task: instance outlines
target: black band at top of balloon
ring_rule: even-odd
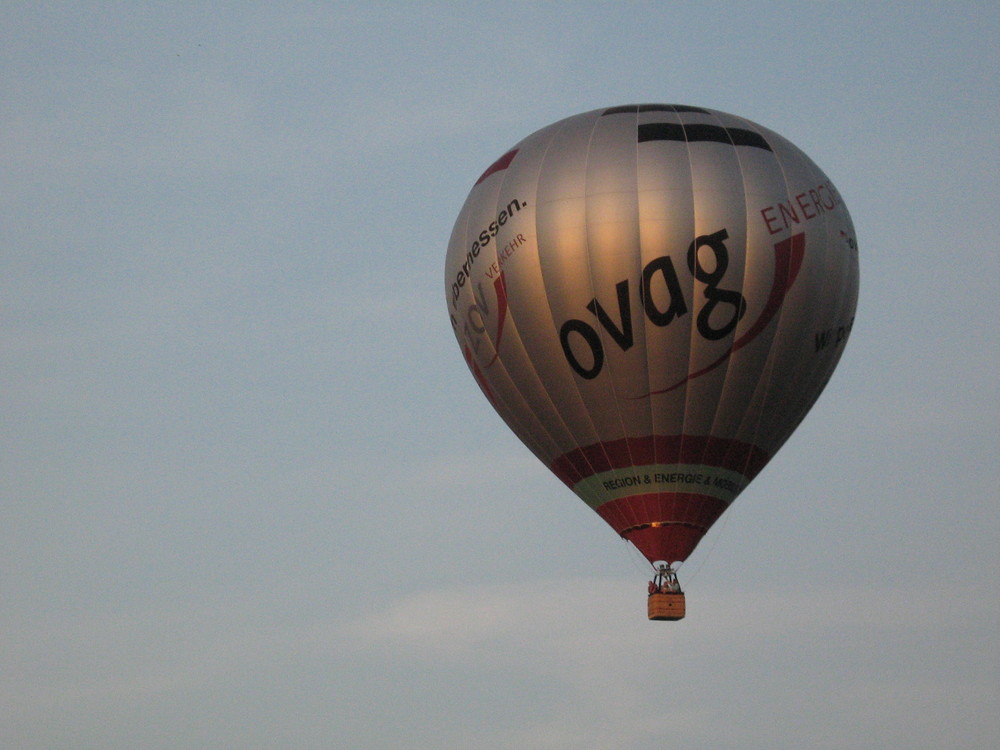
[[[698,123],[683,124],[677,123],[644,123],[638,125],[638,142],[662,140],[694,142],[710,141],[739,146],[753,147],[771,151],[771,147],[759,133],[741,128],[726,128],[721,126]]]
[[[705,114],[711,114],[708,110],[698,107],[686,105],[674,104],[640,104],[638,105],[627,105],[612,107],[603,111],[602,116],[627,113],[648,112],[662,111],[682,113],[683,112],[689,112]]]

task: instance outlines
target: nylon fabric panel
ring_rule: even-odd
[[[740,119],[740,127],[754,130],[771,146],[770,150],[751,148],[736,149],[742,174],[746,235],[742,293],[748,305],[747,312],[736,328],[733,353],[728,363],[726,384],[713,429],[713,434],[726,434],[740,442],[759,445],[759,428],[766,400],[767,388],[772,370],[769,366],[771,352],[777,333],[774,305],[780,303],[782,290],[792,274],[797,274],[793,257],[778,251],[759,214],[760,207],[770,205],[786,199],[787,187],[781,167],[770,140],[770,132]],[[768,453],[773,455],[774,447],[766,443]]]
[[[494,213],[498,215],[513,206],[519,206],[517,217],[510,229],[499,233],[494,252],[496,256],[494,274],[501,285],[497,295],[504,297],[504,305],[498,305],[497,331],[502,331],[501,355],[489,367],[506,367],[513,381],[520,384],[523,410],[537,419],[539,431],[546,436],[544,456],[549,456],[576,442],[563,417],[565,408],[556,406],[543,375],[551,368],[538,366],[546,360],[537,352],[537,342],[547,338],[538,336],[538,331],[547,331],[552,323],[546,319],[545,309],[535,302],[542,293],[535,222],[537,198],[537,178],[545,152],[544,139],[535,138],[516,146],[517,169],[508,168],[499,175],[502,185]]]
[[[803,249],[801,269],[780,310],[768,364],[768,378],[752,440],[773,454],[786,441],[816,400],[840,357],[832,351],[816,351],[815,343],[816,332],[848,325],[841,317],[845,298],[849,301],[852,318],[856,293],[850,290],[850,268],[856,259],[839,233],[854,237],[854,230],[832,183],[807,156],[781,136],[770,134],[786,185],[785,194],[778,202],[761,207],[761,217],[776,245],[798,237]]]
[[[714,238],[697,241],[685,261],[690,270],[693,257],[691,313],[689,318],[690,342],[690,374],[704,373],[689,380],[685,410],[684,433],[691,435],[711,434],[729,369],[730,361],[706,371],[712,365],[725,357],[732,348],[743,299],[740,294],[746,263],[745,196],[743,192],[743,180],[736,148],[733,144],[706,141],[688,143],[694,195],[695,238]],[[687,128],[698,124],[719,125],[719,119],[711,115],[691,116],[684,122]],[[720,336],[728,327],[730,332]]]
[[[793,145],[784,141],[789,153],[795,153],[809,170],[810,185],[825,185],[825,189],[810,196],[811,187],[800,184],[792,188],[792,199],[800,221],[813,231],[825,252],[815,260],[820,268],[813,295],[819,303],[813,306],[813,316],[809,322],[808,336],[801,336],[797,375],[804,384],[787,406],[795,426],[803,419],[822,391],[838,362],[851,326],[857,299],[857,256],[853,224],[832,182],[808,157]]]
[[[635,389],[633,398],[649,401],[653,435],[681,435],[684,431],[684,409],[687,393],[686,376],[690,369],[690,303],[693,280],[687,276],[685,253],[694,236],[694,195],[687,143],[682,140],[651,140],[638,144],[638,182],[642,255],[641,260],[644,269],[649,269],[640,284],[644,292],[643,339],[645,343],[649,385],[648,389]],[[641,111],[637,119],[640,126],[664,123],[681,128],[681,118],[675,111]],[[654,464],[680,463],[680,443],[665,451],[670,444],[661,441],[655,444]]]
[[[566,451],[599,441],[601,432],[580,379],[567,363],[561,329],[566,320],[577,317],[592,294],[589,272],[585,258],[587,245],[585,187],[586,156],[594,120],[591,116],[566,122],[546,140],[537,185],[536,210],[537,252],[537,283],[523,289],[525,309],[544,309],[545,323],[534,326],[526,345],[547,390],[558,404],[570,438],[566,445]],[[582,366],[588,368],[596,364],[595,354],[574,335],[575,348]]]
[[[650,406],[648,402],[628,398],[628,394],[647,387],[647,367],[644,347],[635,345],[641,339],[641,313],[637,304],[637,282],[641,273],[641,254],[637,192],[635,118],[635,114],[616,117],[600,117],[596,120],[589,148],[586,169],[586,191],[587,263],[594,293],[590,301],[579,299],[576,316],[587,318],[598,334],[604,355],[604,367],[600,377],[587,382],[583,390],[603,441],[627,439],[636,435],[651,434]]]
[[[613,498],[604,482],[617,480],[621,474],[635,474],[635,469],[650,462],[643,438],[653,433],[651,405],[648,399],[634,399],[631,394],[648,391],[647,347],[642,345],[644,319],[639,301],[642,253],[638,197],[636,112],[628,112],[610,116],[601,115],[595,123],[588,152],[586,183],[587,259],[594,295],[587,306],[604,354],[604,366],[601,375],[587,384],[592,409],[601,410],[605,467],[601,482],[576,487],[577,494],[597,510]],[[633,524],[643,520],[637,516],[632,519]]]
[[[448,267],[462,269],[469,263],[469,249],[479,243],[479,255],[473,258],[457,299],[453,296],[453,318],[458,314],[460,323],[456,330],[468,363],[484,393],[504,420],[537,457],[544,460],[573,441],[565,435],[559,413],[533,373],[533,364],[524,350],[517,327],[510,321],[505,284],[501,283],[502,258],[508,251],[517,252],[528,244],[532,224],[533,184],[505,182],[506,168],[491,171],[477,182],[464,207],[456,229],[461,225],[462,233],[453,235],[449,248]],[[521,207],[501,224],[497,223],[495,235],[491,235],[491,225],[516,200]],[[489,240],[486,246],[481,245],[484,231]],[[503,358],[498,355],[498,344],[504,350]]]
[[[689,358],[685,395],[682,452],[689,452],[687,445],[702,445],[697,464],[711,466],[718,464],[716,443],[697,440],[706,435],[725,440],[729,435],[712,432],[725,386],[736,327],[746,308],[739,293],[745,266],[745,215],[742,179],[736,147],[729,141],[700,139],[702,133],[725,136],[725,126],[713,112],[685,114],[681,119],[685,135],[692,182],[694,231],[681,261],[690,280],[690,312],[687,318]],[[689,523],[692,516],[700,516],[701,497],[680,491],[674,503],[674,521]]]
[[[757,332],[762,320],[769,314],[768,304],[777,281],[778,265],[773,249],[751,206],[762,201],[775,200],[785,194],[785,186],[773,151],[757,148],[734,148],[741,184],[739,201],[734,200],[732,221],[741,227],[741,233],[729,232],[731,240],[729,264],[731,268],[742,267],[742,273],[725,284],[741,294],[746,307],[745,312],[739,319],[728,342],[730,351],[727,361],[720,367],[725,369],[725,379],[711,428],[711,434],[751,442],[752,435],[741,434],[741,426],[754,406],[752,397],[762,376],[775,332],[775,326],[766,326]],[[748,123],[738,122],[739,126],[747,128]]]

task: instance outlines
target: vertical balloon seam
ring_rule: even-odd
[[[545,455],[542,445],[534,436],[534,431],[525,429],[521,411],[516,404],[513,404],[499,387],[500,376],[496,375],[483,373],[483,378],[486,385],[491,386],[486,398],[495,402],[495,410],[501,418],[515,434],[535,456],[540,458]],[[522,403],[527,403],[523,390],[517,379],[511,376],[502,359],[498,356],[489,368],[499,367],[503,375],[520,398]],[[482,334],[490,343],[495,352],[497,342],[492,338],[492,334],[487,329]]]
[[[699,217],[698,187],[695,183],[696,179],[691,142],[688,138],[688,130],[682,117],[677,113],[678,120],[685,135],[684,142],[691,194],[691,226],[689,235],[693,246],[698,235]],[[696,321],[700,311],[697,297],[698,283],[696,274],[692,271],[688,299],[692,300],[688,328],[688,349],[687,375],[691,375],[693,361],[695,361],[698,342]],[[688,454],[685,445],[693,436],[689,434],[688,423],[694,405],[693,400],[697,387],[692,387],[693,381],[689,376],[683,384],[684,394],[683,399],[684,407],[678,444],[679,453],[674,463],[680,463],[682,458]],[[675,496],[673,500],[673,514],[676,518],[682,512],[689,512],[688,507],[680,507],[680,500]]]
[[[749,178],[744,168],[744,158],[733,144],[739,166],[744,199],[744,268],[742,292],[746,291],[747,277],[751,264],[751,255],[756,255],[758,250],[750,246],[750,234],[751,220],[749,200],[750,190],[747,183]],[[750,463],[755,460],[753,448],[761,449],[752,439],[749,443],[750,449],[745,452],[740,472],[748,482],[753,479],[755,468]],[[732,116],[742,124],[743,128],[754,132],[769,146],[776,163],[781,164],[773,145],[767,138],[765,134],[757,124],[746,119]],[[755,393],[746,402],[735,433],[736,437],[742,433],[741,429],[751,410]],[[768,345],[768,356],[774,343],[779,324],[779,320],[772,320],[767,327],[774,326],[774,332]],[[775,259],[774,278],[773,284],[777,284],[778,265]],[[768,369],[766,358],[759,375],[764,376]],[[727,462],[735,446],[731,445],[727,449]],[[727,367],[731,366],[736,353],[732,351]],[[730,505],[735,502],[740,492],[730,500]],[[738,338],[734,333],[734,344]],[[784,306],[778,312],[779,317]]]
[[[504,397],[497,385],[498,378],[484,373],[483,378],[485,385],[493,385],[487,397],[497,401],[498,408],[496,410],[501,418],[535,456],[544,461],[544,457],[547,453],[538,439],[534,437],[534,431],[523,429],[524,422],[517,405],[511,405],[510,401]],[[490,368],[498,366],[523,404],[530,403],[524,395],[524,390],[518,379],[511,376],[506,364],[501,357],[497,356],[491,364]],[[484,326],[483,336],[488,340],[495,354],[499,356],[498,341],[494,339],[489,327]],[[496,190],[495,206],[499,202],[506,170],[499,170],[501,182]],[[472,208],[470,204],[470,209],[467,215],[467,226],[472,226]],[[554,444],[557,442],[550,435],[547,435]],[[486,178],[480,178],[478,185]],[[471,359],[468,365],[474,366]],[[489,177],[498,173],[493,172]]]
[[[576,260],[586,262],[587,276],[589,284],[587,297],[593,299],[596,295],[590,248],[591,246],[589,234],[586,230],[588,225],[587,218],[587,177],[590,161],[590,145],[602,110],[595,110],[587,114],[592,117],[588,139],[588,143],[583,156],[583,209],[582,224],[585,229],[583,254],[584,258]],[[592,443],[574,435],[577,450],[590,448],[603,454],[602,466],[609,466],[612,462],[602,439],[600,431],[590,409],[585,407],[584,412],[589,422],[594,439]],[[570,377],[580,403],[586,406],[588,401],[581,386],[582,382],[576,373],[572,373]],[[594,466],[590,450],[579,450],[575,452],[582,456],[587,462],[591,475],[598,473],[603,470]],[[598,326],[597,333],[603,347],[606,342],[602,330]],[[552,316],[554,333],[558,336],[559,332],[555,325],[555,317]]]
[[[641,280],[641,270],[645,263],[645,252],[647,243],[643,236],[643,205],[640,160],[640,143],[637,135],[633,139],[636,191],[636,212],[638,251],[636,261],[639,272],[636,277]],[[636,318],[639,324],[641,339],[644,343],[643,352],[645,362],[646,386],[639,391],[648,394],[653,390],[652,379],[652,362],[650,340],[652,329],[647,325],[645,316],[639,314]],[[652,449],[651,458],[654,465],[658,464],[660,447],[655,437],[657,433],[657,419],[651,396],[645,398],[649,415],[649,431]],[[636,106],[635,131],[638,135],[641,106]],[[640,280],[640,302],[642,297],[642,289]]]
[[[766,412],[766,404],[772,396],[772,380],[777,356],[780,349],[782,325],[787,305],[782,304],[771,323],[775,327],[774,332],[762,370],[760,383],[750,398],[756,400],[759,391],[760,395],[760,407],[755,418],[751,413],[747,415],[753,422],[750,443],[759,447],[759,435]],[[790,191],[786,166],[779,152],[775,151],[775,158],[784,186],[784,195],[790,200]],[[772,443],[762,448],[768,456],[774,456],[775,450]],[[743,432],[743,426],[746,422],[746,418],[741,422],[740,431]],[[775,273],[779,272],[776,265]]]
[[[632,142],[632,174],[635,195],[634,214],[635,225],[632,239],[636,244],[635,250],[632,254],[635,273],[629,277],[642,279],[643,255],[640,178],[640,162],[638,134],[640,106],[636,106],[635,113],[631,117],[634,126],[625,130],[626,142]],[[656,465],[658,451],[651,396],[645,400],[648,417],[647,423],[653,449],[652,462]],[[646,362],[641,369],[645,371],[647,381],[641,391],[648,394],[651,390],[651,373],[649,347],[644,345],[637,354],[641,354]],[[626,442],[629,450],[630,462],[634,468],[637,464],[629,438],[622,409],[623,400],[616,391],[616,402],[622,423],[623,434],[627,435]],[[640,329],[636,337],[648,342],[646,319],[642,314],[632,317]],[[653,516],[649,505],[652,499],[645,493],[642,500],[642,510],[646,519]],[[645,436],[639,435],[640,440]]]
[[[623,397],[616,391],[615,395],[619,413],[622,418],[631,467],[636,468],[639,464],[633,451],[633,438],[648,441],[652,449],[651,457],[644,459],[656,466],[660,461],[661,442],[658,438],[656,412],[652,399],[652,358],[649,353],[654,349],[648,345],[651,332],[646,317],[642,314],[633,317],[633,324],[641,328],[636,337],[647,343],[637,354],[641,354],[645,361],[643,368],[646,375],[646,384],[639,392],[646,394],[645,398],[638,400],[645,403],[647,413],[648,435],[630,435],[624,424],[622,406],[627,400],[634,404],[637,400],[627,394]],[[633,238],[637,252],[633,252],[635,272],[631,277],[641,279],[644,265],[642,226],[642,207],[640,176],[640,142],[638,137],[639,127],[643,105],[635,105],[628,113],[631,127],[624,129],[624,139],[632,144],[632,175],[636,199],[634,217],[635,224]],[[655,498],[649,493],[640,493],[638,507],[630,503],[619,504],[620,508],[637,508],[641,514],[641,518],[633,515],[631,526],[637,526],[652,519],[661,503],[658,492]],[[640,301],[642,294],[642,287],[640,282]],[[646,456],[647,450],[643,449],[642,453]]]
[[[737,324],[727,338],[729,345],[719,365],[724,371],[721,384],[718,389],[712,409],[712,415],[706,438],[702,445],[700,464],[708,466],[714,449],[713,439],[718,436],[717,427],[721,410],[731,383],[729,378],[736,358],[736,344],[741,327],[737,319]],[[743,270],[740,294],[745,290],[747,269],[750,261],[749,248],[747,244],[749,224],[746,218],[747,191],[741,153],[727,124],[727,115],[714,110],[706,110],[706,114],[716,122],[719,130],[726,135],[731,152],[733,166],[738,170],[742,202],[744,209],[742,233],[744,239],[742,248],[743,262]],[[738,456],[742,448],[736,446],[736,439],[726,439],[725,453],[721,460],[722,465],[729,466],[729,456],[735,451]],[[750,449],[743,451],[746,457],[740,473],[745,477],[747,463],[753,453]],[[738,492],[726,504],[727,509],[737,497]],[[705,534],[718,517],[702,530]],[[695,248],[695,266],[697,267],[697,248]],[[733,196],[727,196],[727,204],[736,202],[728,199]]]
[[[743,257],[743,269],[740,294],[746,292],[747,272],[750,266],[751,249],[749,245],[749,230],[747,178],[743,168],[743,157],[719,112],[712,110],[711,115],[730,139],[736,167],[739,172],[744,222],[742,229],[743,243],[742,253]],[[727,393],[727,386],[731,385],[730,377],[737,355],[734,347],[739,339],[738,333],[751,323],[747,323],[742,326],[738,320],[729,336],[729,350],[727,359],[723,364],[725,374],[714,409],[710,431],[710,438],[715,435],[721,409]],[[729,454],[735,450],[734,440],[727,444],[724,465],[728,465]],[[746,457],[741,473],[745,477],[748,463],[751,455],[751,451],[746,451]],[[709,441],[706,441],[703,451],[703,465],[709,453]],[[737,494],[727,504],[727,508],[735,501]]]
[[[544,461],[551,449],[545,449],[545,442],[537,436],[535,430],[525,428],[525,421],[521,414],[524,405],[529,405],[530,401],[525,395],[525,387],[519,383],[519,378],[512,377],[506,363],[502,357],[497,357],[490,367],[496,374],[486,376],[489,382],[495,386],[492,390],[493,398],[502,404],[503,408],[496,409],[505,423],[509,426],[512,431],[538,459]],[[507,380],[521,403],[514,405],[502,394],[496,383],[502,377]],[[516,328],[510,320],[504,337],[509,343],[513,341]],[[534,423],[543,426],[544,435],[552,444],[556,444],[554,437],[544,428],[545,420],[535,419]],[[495,345],[490,333],[484,333],[493,346]]]
[[[798,397],[791,412],[791,418],[789,424],[793,427],[788,432],[786,439],[791,435],[818,400],[832,375],[843,349],[838,347],[829,358],[814,355],[810,365],[803,370],[802,379],[807,387]],[[842,262],[840,253],[834,253],[835,239],[831,236],[832,218],[825,212],[818,217],[822,222],[825,255],[819,297],[826,300],[828,289],[845,288],[843,281],[850,278],[850,260],[846,265]],[[809,168],[814,182],[826,180],[832,183],[822,170],[804,153],[800,151],[800,157]],[[833,321],[840,320],[846,301],[846,295],[837,295],[831,315]],[[835,283],[829,272],[830,266],[838,267],[838,275]],[[842,203],[842,209],[849,220],[849,215]],[[817,330],[814,324],[811,329]]]
[[[796,428],[802,421],[821,396],[843,354],[849,334],[841,341],[827,360],[818,356],[814,356],[811,367],[807,369],[805,379],[809,386],[808,392],[803,393],[794,410]],[[826,248],[828,252],[824,270],[828,270],[835,259],[838,273],[835,279],[827,272],[823,273],[820,297],[827,299],[826,289],[856,289],[856,285],[850,283],[853,275],[854,259],[850,255],[845,263],[842,259],[842,253],[834,254],[829,250],[836,246],[837,239],[833,234],[833,219],[825,211],[821,216]],[[835,297],[836,303],[831,313],[831,318],[834,323],[841,320],[850,305],[853,295],[842,294]],[[815,172],[817,178],[822,177],[832,185],[832,180],[806,155],[802,153],[803,158]],[[853,234],[853,226],[845,206],[842,202],[841,206]]]
[[[634,436],[630,435],[623,412],[623,399],[619,392],[618,386],[620,381],[625,379],[620,374],[616,376],[614,363],[609,359],[606,364],[608,375],[607,379],[608,387],[614,406],[614,411],[618,418],[620,431],[628,457],[628,464],[633,470],[638,466],[634,450]],[[637,132],[638,118],[638,105],[625,113],[621,113],[631,120],[633,127],[624,129],[625,133]],[[594,262],[594,253],[588,241],[588,258],[592,287],[596,288],[593,275]],[[595,120],[595,132],[608,110],[604,110]],[[648,499],[644,496],[641,501],[643,512],[648,514]],[[612,125],[612,138],[618,138],[620,129]],[[602,344],[608,343],[605,334],[598,332],[603,339]],[[637,161],[634,161],[636,184],[637,188]],[[592,148],[588,146],[588,175],[589,173],[589,158]],[[588,193],[590,189],[590,182],[589,177],[586,182]],[[632,141],[636,149],[638,144],[633,136]],[[637,237],[638,229],[636,225],[635,229]],[[623,235],[622,242],[626,239]],[[636,215],[638,210],[636,205]]]
[[[449,313],[449,318],[461,352],[466,365],[473,374],[473,379],[483,396],[489,400],[491,396],[487,393],[488,383],[475,376],[474,355],[469,351],[464,337],[460,332],[460,327],[457,310]],[[470,198],[467,197],[452,232],[453,237],[458,231],[464,243],[469,231],[471,223],[471,211]],[[448,280],[446,276],[445,285],[445,298],[448,299]],[[459,229],[458,225],[461,221],[463,226]],[[450,250],[451,242],[448,243]]]
[[[555,312],[552,307],[550,287],[542,257],[543,252],[539,240],[540,233],[538,227],[542,204],[539,198],[540,194],[541,178],[546,162],[563,127],[564,120],[553,125],[562,127],[554,127],[544,144],[543,152],[539,160],[538,175],[535,181],[535,218],[534,235],[539,258],[538,269],[539,281],[543,291],[541,296],[555,337],[559,338]],[[596,469],[592,464],[589,456],[574,450],[580,446],[580,438],[577,430],[566,424],[566,434],[573,449],[560,444],[554,453],[546,458],[544,464],[553,470],[555,460],[572,452],[578,460],[587,463],[589,473],[595,473]],[[575,465],[572,471],[555,472],[571,490],[579,479]],[[538,375],[542,388],[554,411],[562,420],[562,414],[556,404],[548,383]],[[581,408],[581,413],[585,414],[589,423],[591,432],[596,440],[598,433],[595,425],[587,409]],[[586,403],[581,392],[576,388],[576,403],[583,407]],[[534,360],[529,357],[529,363],[534,371],[538,373]]]
[[[525,361],[539,387],[539,391],[547,401],[553,415],[558,419],[562,434],[574,443],[577,439],[574,431],[564,418],[563,413],[558,407],[552,393],[552,383],[543,376],[536,363],[536,359],[523,344],[520,334],[521,327],[519,322],[524,311],[512,307],[508,309],[511,317],[510,322],[518,333],[525,353]],[[532,229],[536,248],[539,248],[538,236],[539,190],[539,176],[542,172],[545,159],[544,154],[531,176],[530,182],[533,187],[534,214],[535,218]],[[564,441],[555,438],[546,420],[540,420],[547,434],[551,436],[554,449],[548,453],[542,461],[547,467],[550,463],[553,455],[559,455],[563,450]],[[530,311],[525,320],[528,328],[539,323],[538,316]],[[558,129],[548,134],[545,149],[546,154],[557,136]],[[540,284],[545,290],[545,280],[540,257],[539,258],[538,271]],[[554,324],[554,317],[550,306],[545,306],[549,319]],[[548,300],[547,290],[543,295],[544,299]]]
[[[671,110],[677,123],[685,134],[683,142],[684,162],[687,168],[691,210],[689,230],[685,236],[693,243],[696,237],[698,224],[697,209],[697,192],[695,184],[695,174],[691,156],[691,144],[687,138],[684,126],[684,116],[673,106]],[[692,436],[688,434],[688,421],[691,407],[692,389],[692,379],[686,377],[680,387],[683,391],[682,401],[684,405],[677,437],[675,452],[668,462],[672,464],[681,464],[687,454],[685,443],[690,441]],[[687,328],[687,346],[682,349],[686,352],[685,373],[690,376],[692,370],[692,362],[694,358],[697,312],[697,280],[692,273],[690,281],[690,288],[686,290],[685,298],[691,300],[690,318]],[[665,521],[678,518],[687,510],[675,492],[670,499],[670,519],[664,518]],[[656,394],[649,398],[657,398]]]
[[[790,428],[787,435],[789,439],[816,402],[824,389],[833,371],[837,358],[836,354],[829,362],[824,357],[814,356],[810,364],[802,369],[800,376],[806,387],[798,394],[792,410],[789,422]],[[835,288],[840,285],[831,283],[829,270],[835,258],[840,259],[832,251],[833,245],[830,234],[829,215],[824,212],[818,218],[822,223],[822,236],[824,240],[824,256],[818,298],[827,299],[826,289]],[[823,181],[819,178],[825,177],[824,172],[802,151],[799,156],[809,168],[812,185]],[[840,300],[838,299],[831,316],[833,320],[839,319]],[[810,321],[815,323],[816,312]],[[816,324],[809,327],[816,331]],[[825,378],[822,371],[826,369]]]
[[[644,314],[635,316],[641,329],[641,338],[645,345],[642,352],[645,362],[646,384],[638,392],[647,394],[643,400],[649,415],[649,441],[651,445],[651,460],[654,467],[665,463],[661,454],[664,449],[663,442],[656,437],[660,434],[653,394],[653,363],[655,359],[655,348],[650,340],[654,335],[654,327],[647,324],[647,318]],[[642,279],[642,271],[646,262],[646,243],[643,238],[642,191],[640,163],[642,146],[638,136],[642,107],[636,106],[634,133],[632,137],[634,152],[636,203],[636,234],[638,245],[638,253],[636,253],[637,278]],[[653,514],[648,506],[649,499],[643,499],[643,511],[647,519],[652,518]],[[662,493],[657,492],[656,506],[662,507]],[[640,280],[639,293],[642,302],[642,286]]]
[[[628,272],[627,278],[641,278],[643,240],[642,239],[641,195],[639,191],[639,144],[637,136],[641,105],[627,105],[623,107],[612,107],[603,111],[602,116],[612,117],[616,123],[615,136],[622,138],[624,143],[631,144],[631,164],[633,191],[635,196],[633,216],[634,225],[629,227],[630,239],[637,251],[630,254],[638,273]],[[614,378],[612,372],[611,385],[615,399],[616,411],[622,423],[622,430],[630,467],[634,470],[640,465],[635,452],[637,438],[642,440],[645,436],[627,428],[623,408],[627,402],[632,402],[633,409],[639,406],[630,395],[632,391],[629,381],[633,368],[627,368],[626,377]],[[617,513],[630,516],[629,524],[623,528],[621,524],[614,530],[631,544],[631,540],[623,536],[621,529],[634,527],[643,519],[650,517],[649,498],[641,492],[637,502],[617,502],[626,498],[615,498],[612,502]],[[634,339],[648,343],[648,334],[643,315],[632,316],[633,333]],[[646,373],[646,387],[641,392],[649,393],[650,366],[649,347],[644,346],[630,352],[632,357],[641,354],[646,362],[641,369]],[[655,416],[647,402],[647,419],[643,421],[643,430],[648,429],[650,437],[655,436]],[[616,386],[616,380],[622,381],[623,394]],[[653,446],[655,463],[656,440],[651,440]],[[611,520],[605,516],[610,525]]]
[[[694,393],[699,385],[691,376],[696,358],[697,345],[698,285],[696,275],[692,272],[686,296],[691,302],[687,330],[688,336],[686,349],[687,357],[685,365],[686,378],[683,383],[683,410],[677,444],[677,453],[671,463],[680,464],[689,453],[686,447],[694,437],[689,429],[689,421],[693,407]],[[699,210],[698,191],[691,143],[682,113],[675,109],[674,113],[678,123],[684,134],[683,146],[691,195],[690,200],[691,204],[690,225],[686,236],[693,245],[698,234],[699,220]],[[676,495],[672,499],[671,517],[676,519],[689,510]],[[705,110],[700,110],[697,114],[703,114]],[[679,262],[686,263],[686,258]]]
[[[850,290],[850,294],[841,295],[838,299],[834,314],[834,321],[845,320],[845,314],[850,308],[852,321],[856,310],[859,282],[857,277],[858,263],[858,245],[856,232],[845,202],[841,201],[841,207],[845,214],[846,224],[845,228],[850,228],[850,236],[846,236],[842,229],[837,231],[845,235],[845,239],[840,241],[842,245],[849,240],[854,245],[848,244],[850,250],[847,261],[843,265],[842,279],[846,279],[846,283],[841,283],[841,289]],[[832,377],[845,351],[851,334],[851,330],[847,330],[843,339],[831,360],[822,390]],[[826,224],[827,237],[835,242],[838,241],[832,234],[834,227]],[[829,221],[828,217],[824,214],[824,220]]]
[[[616,128],[615,133],[616,138],[622,132],[627,142],[632,144],[633,186],[636,197],[634,214],[636,223],[632,228],[632,241],[640,243],[637,249],[641,251],[641,234],[639,230],[638,169],[639,158],[637,133],[640,105],[628,105],[627,107],[604,110],[601,117],[609,114],[626,116],[625,128]],[[628,396],[627,377],[614,377],[613,366],[609,361],[609,384],[614,399],[616,411],[621,423],[621,432],[628,457],[628,465],[634,469],[641,465],[636,455],[636,437],[642,438],[645,436],[631,434],[627,427],[623,407],[626,401],[633,400]],[[639,495],[639,504],[625,503],[616,505],[617,512],[626,513],[632,517],[628,527],[634,527],[650,517],[650,497],[644,493]],[[645,337],[645,321],[642,316],[632,318],[633,324],[641,327],[642,331],[641,336]],[[637,253],[631,253],[640,275],[642,264],[641,255]],[[651,438],[654,433],[652,409],[649,409],[649,428]],[[647,386],[649,377],[648,351],[645,347],[642,353],[646,360]],[[619,390],[619,385],[626,389],[625,395]],[[632,352],[633,357],[640,352]]]
[[[594,272],[594,254],[589,221],[591,185],[590,177],[591,157],[594,135],[600,124],[606,109],[590,112],[593,118],[586,150],[584,156],[584,180],[583,223],[587,230],[585,234],[585,261],[587,265],[587,277],[589,281],[589,297],[595,300],[597,293]],[[602,388],[609,390],[615,405],[615,413],[618,419],[628,457],[629,465],[634,466],[632,451],[615,388],[615,378],[611,361],[606,360],[607,375],[606,379],[607,385]],[[605,457],[604,465],[618,468],[609,454],[606,443],[599,431],[595,429],[597,445]],[[603,348],[609,350],[606,332],[602,330],[604,326],[597,326],[597,334]],[[574,380],[579,390],[579,382],[574,375]]]
[[[522,311],[516,306],[508,305],[506,315],[508,319],[504,325],[508,346],[514,344],[520,347],[540,392],[544,394],[549,403],[551,411],[562,424],[563,432],[572,437],[572,431],[564,420],[524,343],[518,321]],[[497,355],[490,367],[500,367],[511,383],[522,402],[530,410],[531,400],[525,394],[530,386],[521,384],[521,379],[511,377],[507,362],[500,355],[498,345],[499,341],[493,341],[491,333],[486,332]],[[540,426],[551,447],[547,450],[543,448],[530,450],[547,466],[551,454],[560,451],[560,442],[551,430],[546,419],[534,419]],[[501,181],[496,194],[493,215],[497,215],[505,204],[503,197],[503,190],[510,170],[504,170],[499,173]],[[533,440],[534,431],[514,430],[515,434],[524,441]],[[495,266],[500,269],[499,250],[501,246],[497,240],[492,251]],[[536,192],[532,199],[535,204],[535,213],[537,217],[537,177],[534,181]],[[535,234],[537,247],[537,228]]]
[[[544,291],[543,298],[554,335],[558,340],[559,332],[549,293],[549,286],[543,264],[539,261],[539,278]],[[598,473],[589,456],[585,451],[571,449],[567,451],[560,448],[561,452],[546,459],[545,464],[551,468],[555,460],[570,453],[587,464],[591,474]],[[551,133],[545,143],[544,150],[539,160],[538,175],[542,174],[547,159],[565,125],[561,126]],[[535,185],[535,219],[534,236],[540,259],[542,251],[538,241],[538,217],[542,206],[538,199],[540,179],[536,178]],[[529,358],[530,363],[541,383],[542,388],[552,405],[554,411],[562,418],[547,384],[537,373],[534,361]],[[582,448],[581,442],[575,430],[566,425],[566,432],[575,448]],[[578,404],[587,405],[574,373],[569,376],[575,387]],[[590,424],[591,432],[598,441],[599,433],[588,409],[582,409]],[[568,119],[559,124],[568,123]]]
[[[754,422],[750,443],[764,452],[767,457],[760,467],[749,467],[749,455],[744,465],[751,473],[750,480],[767,464],[788,436],[779,437],[776,443],[769,443],[765,446],[760,446],[759,439],[762,424],[767,413],[766,405],[773,396],[772,383],[775,367],[775,361],[778,357],[782,341],[782,323],[786,315],[787,305],[782,304],[777,311],[771,324],[775,326],[774,335],[762,371],[762,382],[761,402],[756,419],[751,416]],[[790,188],[786,163],[778,151],[773,151],[784,185],[784,192],[787,199],[791,202]],[[760,385],[750,398],[756,399]],[[740,432],[742,433],[745,421],[741,423]]]

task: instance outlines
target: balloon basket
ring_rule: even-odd
[[[653,593],[648,596],[648,619],[656,621],[676,621],[684,618],[686,609],[685,594],[678,592],[672,593]]]

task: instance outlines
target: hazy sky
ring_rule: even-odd
[[[0,18],[0,708],[4,747],[29,750],[224,748],[567,750],[851,748],[933,750],[1000,746],[1000,598],[997,593],[1000,319],[1000,138],[1000,7],[995,3],[865,2],[431,3],[3,3]],[[853,336],[829,387],[798,431],[682,567],[689,614],[680,624],[646,621],[646,565],[507,431],[469,376],[447,321],[443,261],[451,226],[472,183],[506,149],[541,126],[584,110],[639,101],[696,104],[745,116],[792,139],[832,178],[851,211],[860,243],[861,295]]]

